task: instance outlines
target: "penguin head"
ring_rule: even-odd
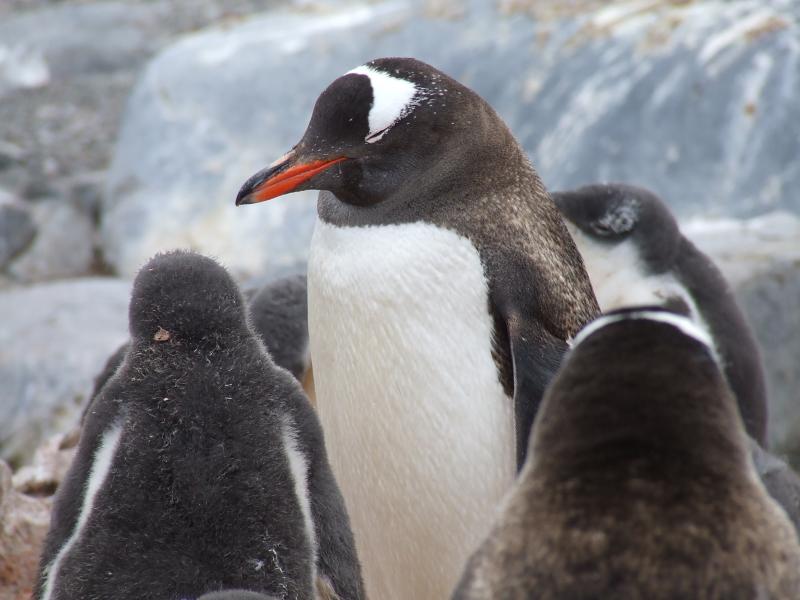
[[[678,251],[680,235],[676,221],[664,203],[655,194],[644,188],[617,183],[588,185],[573,190],[550,193],[552,197],[567,222],[568,227],[580,249],[587,245],[580,239],[584,236],[602,245],[592,244],[595,250],[600,247],[610,248],[627,241],[633,242],[642,261],[654,272],[666,270],[671,264]]]
[[[629,476],[634,467],[638,477],[659,479],[687,473],[696,469],[723,474],[746,465],[745,435],[733,395],[726,381],[709,334],[692,320],[659,307],[639,306],[607,312],[585,326],[576,336],[569,351],[545,394],[530,440],[529,455],[540,461],[549,456],[543,467],[555,478],[570,478],[572,473],[611,469]],[[623,463],[635,466],[618,470]]]
[[[405,183],[419,179],[421,169],[442,157],[455,139],[454,133],[466,130],[473,134],[486,125],[482,110],[489,107],[477,94],[431,66],[412,58],[382,58],[353,69],[330,84],[318,98],[307,129],[301,140],[289,152],[249,179],[242,187],[236,199],[237,205],[261,202],[290,192],[312,189],[332,192],[340,201],[357,206],[369,206],[379,203]]]
[[[198,342],[209,339],[219,339],[231,333],[247,330],[246,315],[242,297],[236,284],[224,268],[211,259],[190,251],[179,250],[157,255],[141,268],[134,282],[129,312],[131,335],[135,341],[144,341],[148,343],[167,343]]]

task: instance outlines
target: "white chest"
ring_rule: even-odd
[[[512,402],[503,392],[491,354],[493,328],[488,305],[488,287],[479,256],[470,242],[456,233],[425,224],[413,224],[341,229],[318,221],[312,242],[308,277],[311,348],[319,412],[333,469],[347,504],[370,598],[447,598],[469,554],[486,532],[496,505],[514,478],[514,432]]]
[[[679,297],[690,307],[692,319],[699,320],[699,313],[693,299],[683,285],[670,273],[652,274],[647,271],[633,242],[625,241],[614,245],[597,242],[570,224],[568,227],[582,256],[599,304],[601,311],[606,312],[618,308],[641,305],[662,305],[671,297]]]

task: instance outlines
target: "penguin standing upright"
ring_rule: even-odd
[[[472,558],[454,595],[454,600],[599,598],[665,600],[681,598],[790,600],[800,598],[800,547],[794,528],[778,505],[770,499],[757,477],[735,401],[717,363],[710,337],[687,318],[663,310],[638,308],[611,313],[590,324],[576,338],[574,346],[548,390],[531,435],[529,458],[490,535]]]
[[[642,188],[621,184],[598,184],[567,191],[553,193],[553,198],[563,215],[584,260],[601,308],[605,311],[629,306],[657,304],[690,317],[709,332],[722,360],[724,372],[737,399],[747,432],[762,446],[766,447],[768,410],[765,378],[759,348],[743,314],[723,276],[710,259],[681,234],[677,223],[667,207],[656,195]]]
[[[294,377],[274,364],[250,326],[239,290],[225,270],[212,260],[186,251],[155,256],[139,273],[133,287],[130,314],[131,345],[123,361],[98,394],[87,413],[75,459],[58,492],[42,558],[36,596],[39,600],[78,599],[192,598],[221,589],[242,588],[282,598],[312,599],[319,579],[343,598],[362,598],[360,574],[345,508],[327,461],[321,427]]]
[[[319,97],[303,139],[283,157],[248,180],[238,194],[237,204],[250,204],[298,190],[321,189],[308,269],[309,332],[319,414],[328,439],[331,462],[350,512],[369,597],[385,600],[447,597],[470,550],[485,533],[496,504],[510,486],[527,449],[527,437],[539,400],[571,338],[598,309],[579,255],[557,211],[525,153],[493,109],[474,92],[426,63],[404,57],[373,60],[335,80]]]

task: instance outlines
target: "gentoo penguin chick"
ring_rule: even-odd
[[[301,383],[309,366],[306,280],[304,275],[297,274],[276,279],[268,282],[254,292],[247,303],[251,324],[264,343],[273,360],[277,365],[290,371]],[[96,397],[106,382],[111,378],[122,363],[130,344],[125,341],[108,359],[100,373],[95,377],[94,384],[90,399]],[[85,421],[85,414],[91,405],[91,400],[85,407],[81,422]]]
[[[601,309],[607,311],[628,306],[657,304],[689,316],[710,333],[722,362],[725,374],[737,399],[747,432],[764,447],[767,441],[767,394],[759,348],[745,318],[724,278],[712,261],[681,234],[675,219],[663,201],[647,190],[623,184],[588,185],[571,191],[553,193],[553,198],[562,213],[582,255]]]
[[[36,597],[42,600],[120,598],[194,598],[215,589],[244,588],[283,598],[313,598],[316,577],[331,585],[342,598],[363,598],[358,564],[344,504],[327,461],[322,429],[294,377],[274,364],[250,326],[239,290],[224,269],[212,260],[186,251],[155,256],[135,279],[130,307],[131,345],[121,365],[103,387],[88,411],[74,462],[58,492],[42,558]]]
[[[318,98],[305,134],[293,149],[243,184],[236,204],[250,204],[298,190],[321,189],[308,266],[309,327],[318,411],[329,442],[330,459],[351,515],[369,597],[385,600],[447,597],[469,552],[485,534],[495,505],[510,486],[524,457],[530,425],[545,387],[560,362],[568,341],[598,309],[579,255],[557,211],[525,153],[495,111],[473,91],[427,64],[406,57],[374,60],[336,79]]]
[[[600,598],[665,600],[678,598],[731,599],[768,598],[786,600],[800,598],[800,544],[786,514],[769,497],[757,478],[735,401],[717,364],[707,334],[689,319],[657,308],[624,310],[604,316],[587,326],[580,334],[545,397],[531,435],[529,458],[488,539],[471,559],[454,596],[455,600]]]
[[[291,372],[301,382],[310,363],[307,306],[307,293],[306,276],[302,273],[271,280],[263,285],[253,296],[248,303],[251,323],[264,341],[274,361]]]

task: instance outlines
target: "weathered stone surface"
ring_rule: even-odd
[[[94,253],[94,224],[90,215],[68,200],[51,200],[34,203],[30,207],[30,211],[36,224],[37,234],[34,241],[24,253],[12,262],[8,269],[9,275],[17,282],[28,283],[66,277],[73,277],[87,274],[91,270]]]
[[[131,283],[110,279],[94,278],[45,284],[0,292],[0,313],[4,316],[0,331],[0,458],[18,463],[29,456],[43,439],[57,432],[68,431],[75,423],[92,389],[93,380],[107,358],[127,337],[127,310]]]
[[[262,11],[283,0],[128,0],[124,1],[72,0],[2,0],[0,4],[0,185],[25,199],[52,198],[72,198],[71,180],[93,173],[105,174],[125,100],[142,66],[156,52],[183,32],[193,31],[210,23],[232,23],[255,11]]]
[[[52,499],[33,497],[19,492],[13,487],[11,471],[8,465],[0,459],[0,597],[4,600],[26,600],[30,598],[37,573],[40,550],[49,527]]]
[[[313,201],[308,194],[273,201],[269,206],[234,209],[231,201],[244,178],[287,150],[301,135],[317,95],[333,78],[372,57],[409,54],[431,62],[472,87],[495,106],[530,153],[549,187],[563,189],[598,180],[621,180],[644,185],[671,199],[677,215],[749,216],[780,208],[800,212],[800,201],[792,191],[800,181],[795,142],[800,136],[800,104],[789,100],[800,92],[800,49],[796,14],[787,2],[750,0],[738,2],[583,3],[570,13],[542,10],[543,2],[474,3],[454,12],[437,3],[391,2],[347,5],[317,13],[295,9],[276,11],[229,29],[207,31],[182,40],[159,55],[149,66],[130,100],[110,176],[103,221],[104,246],[111,263],[128,276],[157,249],[186,244],[221,258],[240,274],[302,256],[309,236]]]
[[[733,287],[738,300],[747,316],[760,343],[766,372],[770,406],[769,437],[772,449],[779,454],[786,455],[794,466],[800,465],[800,222],[797,216],[786,213],[775,213],[748,220],[695,221],[683,223],[682,231],[715,261]]]
[[[31,496],[44,497],[52,496],[56,491],[60,483],[64,480],[75,454],[77,443],[80,437],[80,425],[75,425],[69,433],[59,433],[49,438],[40,446],[36,450],[30,463],[25,465],[13,474],[12,480],[14,488],[20,492]]]
[[[797,3],[780,0],[754,1],[634,2],[607,3],[584,17],[571,18],[552,28],[528,65],[520,65],[514,83],[503,87],[501,109],[516,104],[512,127],[530,151],[547,185],[559,189],[596,181],[625,181],[648,187],[672,201],[672,209],[680,216],[751,217],[773,209],[800,212],[800,198],[792,191],[800,179],[800,166],[792,157],[800,131],[799,105],[791,100],[800,90]]]
[[[10,260],[25,249],[32,241],[36,233],[36,229],[31,212],[28,206],[16,200],[9,194],[0,189],[0,269],[4,268]]]

